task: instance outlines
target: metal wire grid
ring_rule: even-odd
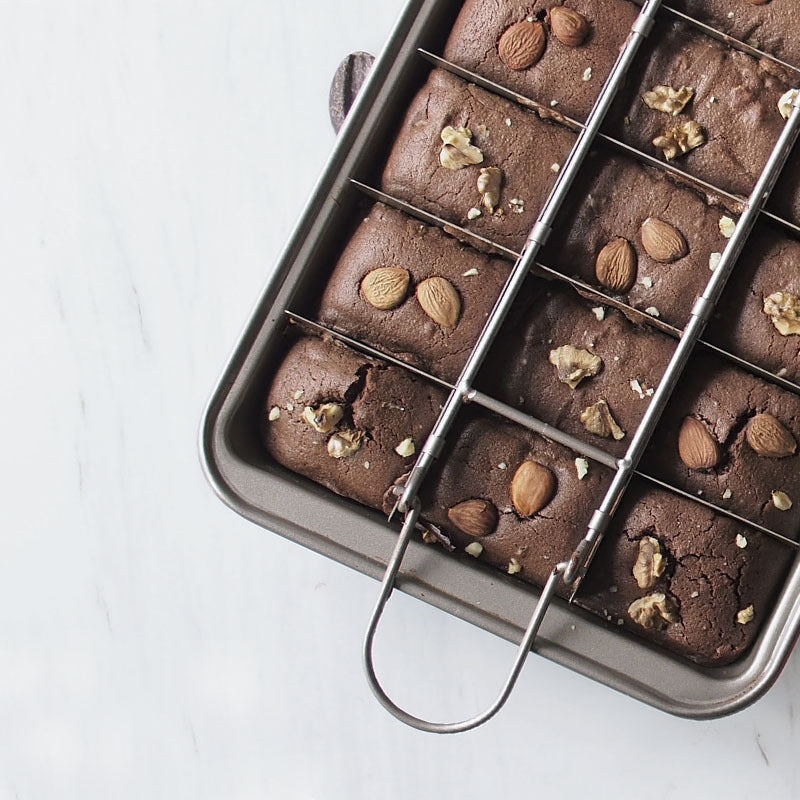
[[[364,641],[364,664],[371,688],[385,708],[406,724],[429,732],[452,733],[476,727],[495,715],[508,699],[547,610],[562,580],[575,593],[586,573],[604,533],[629,484],[635,475],[757,530],[797,550],[800,543],[716,505],[649,476],[638,469],[639,461],[697,343],[713,350],[736,363],[799,394],[800,387],[704,341],[700,338],[760,214],[799,234],[800,227],[763,210],[800,131],[799,99],[749,199],[734,196],[599,132],[600,127],[640,45],[652,27],[662,0],[646,0],[629,36],[585,123],[558,115],[558,120],[579,134],[521,254],[352,179],[351,183],[364,193],[433,224],[455,228],[466,237],[486,243],[516,263],[455,386],[347,336],[287,310],[288,318],[330,335],[373,357],[381,358],[450,390],[450,395],[394,506],[406,515],[398,540],[386,569],[379,596]],[[450,428],[466,403],[475,403],[616,471],[604,500],[589,521],[587,533],[571,557],[554,568],[541,593],[507,679],[496,701],[485,711],[469,719],[453,723],[435,723],[415,717],[397,706],[382,689],[373,668],[372,649],[375,633],[421,511],[418,494],[424,480],[443,447]],[[625,455],[620,459],[477,391],[472,383],[529,271],[537,270],[593,294],[604,303],[639,315],[647,323],[678,339],[676,350]],[[539,251],[546,241],[560,208],[596,138],[650,165],[677,175],[704,191],[716,193],[741,210],[740,220],[707,286],[691,311],[689,322],[682,331],[646,315],[590,286],[535,261]],[[421,57],[477,85],[535,110],[545,110],[543,105],[466,70],[420,48]],[[714,37],[752,54],[783,62],[714,30]],[[665,6],[665,10],[708,32],[714,29]],[[800,69],[785,65],[800,75]]]

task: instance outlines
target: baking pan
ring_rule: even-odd
[[[461,4],[452,0],[410,0],[362,89],[342,129],[332,155],[288,243],[241,336],[206,409],[200,432],[201,457],[206,475],[219,497],[239,514],[268,529],[373,577],[381,577],[397,540],[398,523],[388,524],[384,516],[340,497],[272,462],[262,446],[257,427],[258,413],[275,364],[285,342],[286,308],[300,308],[329,269],[364,197],[352,179],[369,181],[393,136],[391,132],[431,66],[418,50],[438,52]],[[699,667],[617,629],[561,600],[554,600],[536,637],[535,653],[669,713],[694,719],[712,718],[735,712],[757,699],[776,680],[800,632],[800,560],[798,556],[769,619],[764,624],[754,647],[735,664],[714,668]],[[412,539],[397,578],[396,587],[510,641],[519,642],[540,594],[537,588]]]

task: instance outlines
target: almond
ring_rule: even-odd
[[[514,507],[519,514],[524,517],[530,517],[537,513],[549,503],[555,494],[556,480],[552,472],[546,467],[534,461],[524,461],[514,474],[511,485],[511,499]]]
[[[458,294],[450,282],[441,277],[432,277],[423,281],[418,285],[416,295],[422,309],[432,320],[442,327],[448,329],[454,328],[458,321],[461,309],[461,302]]]
[[[396,308],[405,298],[410,279],[409,273],[406,269],[395,267],[383,267],[372,270],[364,277],[361,283],[361,292],[368,303],[379,310],[390,310]]]
[[[759,455],[771,458],[784,458],[794,454],[797,448],[797,443],[792,433],[777,419],[773,415],[766,413],[760,413],[751,419],[746,430],[746,439],[751,448]]]
[[[690,469],[696,470],[714,468],[720,460],[720,449],[717,442],[704,424],[694,417],[689,416],[685,418],[681,427],[678,438],[678,445],[679,455],[683,463]]]
[[[688,251],[688,246],[684,237],[675,227],[657,218],[648,218],[643,224],[641,228],[642,243],[649,256],[660,263],[671,263],[687,255]]]
[[[623,294],[630,290],[636,280],[637,266],[637,259],[635,251],[629,242],[623,238],[617,238],[606,244],[597,256],[595,268],[596,277],[601,284],[617,294]]]
[[[589,32],[590,26],[588,20],[581,14],[571,9],[561,6],[557,6],[550,11],[550,22],[553,33],[560,42],[569,47],[578,47],[583,43]]]
[[[462,502],[451,508],[447,512],[449,520],[464,533],[477,537],[481,537],[491,534],[497,525],[498,517],[497,509],[491,502],[480,499],[473,499]]]
[[[498,52],[503,63],[511,69],[517,71],[526,69],[538,62],[544,51],[546,44],[546,34],[544,26],[541,22],[522,21],[510,26],[502,35],[498,43]]]

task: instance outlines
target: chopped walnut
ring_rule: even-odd
[[[616,440],[620,440],[625,437],[625,432],[621,429],[612,416],[605,400],[601,400],[585,409],[581,415],[580,420],[584,425],[587,431],[596,435],[608,438],[612,437]]]
[[[583,480],[588,473],[589,469],[589,463],[587,459],[581,457],[575,458],[575,464],[577,476],[579,480]]]
[[[800,297],[794,293],[783,291],[777,291],[764,299],[763,311],[771,320],[773,324],[782,336],[786,336],[794,334],[800,334]]]
[[[457,170],[467,166],[478,164],[483,161],[482,151],[477,147],[471,144],[472,133],[469,129],[462,127],[455,129],[451,126],[446,126],[441,133],[443,144],[440,154],[440,163],[442,167],[453,170]]]
[[[603,363],[601,358],[584,349],[578,349],[571,345],[564,345],[551,351],[549,355],[549,362],[557,368],[558,377],[561,382],[567,384],[571,389],[575,389],[583,379],[597,375],[601,368]]]
[[[507,572],[512,575],[520,573],[522,570],[522,566],[520,562],[516,557],[512,557],[509,562],[507,568]]]
[[[752,604],[747,607],[740,610],[737,614],[736,618],[738,623],[744,625],[750,622],[754,617],[754,607]]]
[[[503,178],[503,174],[502,170],[496,167],[490,167],[486,168],[481,168],[477,181],[477,188],[482,197],[482,202],[489,214],[493,214],[500,201],[500,195]]]
[[[632,620],[646,629],[664,630],[670,624],[680,620],[675,603],[662,593],[653,593],[631,603],[628,609],[628,613]]]
[[[645,536],[639,542],[639,550],[637,559],[633,567],[632,572],[640,589],[646,589],[651,588],[663,574],[666,566],[666,561],[662,555],[659,541],[652,536]]]
[[[645,92],[642,98],[646,105],[652,109],[677,116],[685,107],[694,96],[694,89],[690,87],[682,86],[678,91],[667,85],[656,85],[651,91]]]
[[[653,141],[654,146],[663,150],[664,155],[667,160],[672,160],[679,156],[687,153],[705,143],[705,136],[700,126],[696,121],[692,120],[667,131],[662,136],[656,137]]]
[[[304,420],[317,431],[321,433],[329,433],[336,427],[342,418],[344,410],[341,405],[334,403],[325,403],[317,407],[305,406],[302,416]]]

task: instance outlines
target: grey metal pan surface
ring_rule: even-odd
[[[239,514],[268,529],[375,578],[381,577],[396,540],[398,525],[388,525],[384,516],[337,496],[272,462],[263,450],[257,430],[258,411],[277,356],[285,341],[285,308],[299,308],[320,274],[329,269],[363,197],[350,181],[369,177],[392,138],[391,129],[429,68],[417,49],[436,50],[461,4],[452,0],[410,0],[362,89],[342,129],[334,151],[228,363],[205,412],[200,433],[201,458],[206,475],[219,497]],[[777,678],[800,633],[800,561],[799,557],[753,649],[740,662],[721,668],[701,668],[608,625],[564,602],[556,601],[547,614],[536,642],[536,653],[667,712],[696,719],[711,718],[735,712],[757,699]],[[469,559],[412,541],[396,587],[510,641],[519,641],[538,597],[536,588],[489,570]]]

